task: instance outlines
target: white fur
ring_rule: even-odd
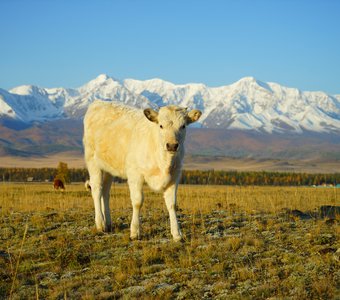
[[[172,237],[177,241],[181,239],[181,234],[178,224],[175,210],[177,189],[184,153],[185,125],[197,121],[201,114],[199,110],[193,110],[188,113],[186,109],[175,106],[162,107],[158,113],[150,109],[144,111],[112,102],[95,101],[89,108],[84,119],[84,139],[85,159],[90,176],[91,190],[95,208],[95,220],[97,229],[104,231],[111,231],[111,220],[109,206],[109,195],[113,176],[118,176],[127,179],[133,208],[133,214],[131,224],[131,239],[140,238],[140,209],[143,203],[143,195],[142,188],[145,181],[154,190],[164,192],[164,198],[169,213]],[[177,151],[168,151],[169,145],[179,144]]]

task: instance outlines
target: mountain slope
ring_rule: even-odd
[[[0,89],[0,118],[27,123],[48,121],[62,119],[82,119],[89,104],[96,99],[101,99],[105,101],[119,101],[129,105],[140,107],[154,107],[172,104],[199,109],[204,113],[196,127],[227,129],[256,130],[260,132],[295,133],[302,133],[306,131],[321,132],[333,132],[340,133],[340,99],[339,95],[332,96],[322,92],[303,92],[297,89],[284,87],[276,83],[267,83],[259,81],[252,77],[246,77],[230,85],[218,87],[208,87],[203,84],[190,84],[178,85],[159,79],[155,79],[142,81],[131,79],[120,81],[103,74],[79,88],[75,89],[56,88],[46,89],[33,86],[20,86],[8,91]]]
[[[197,128],[189,128],[186,140],[186,153],[190,156],[213,157],[254,158],[255,159],[294,159],[301,160],[340,161],[340,140],[338,134],[328,133],[315,133],[311,132],[302,134],[293,134],[263,133],[252,130],[232,130]],[[19,129],[12,129],[2,125],[0,121],[0,156],[22,156],[26,157],[39,156],[39,157],[61,152],[72,151],[77,152],[79,157],[82,157],[82,145],[83,125],[81,120],[73,119],[65,119],[35,124],[29,127]]]
[[[0,116],[4,116],[25,122],[40,121],[50,120],[58,118],[61,118],[63,113],[62,109],[58,109],[49,99],[44,89],[40,89],[36,87],[32,86],[22,86],[22,87],[14,89],[10,92],[0,89]]]
[[[35,124],[31,126],[18,128],[10,128],[6,126],[0,121],[0,156],[8,155],[17,156],[43,156],[48,154],[69,151],[82,151],[82,144],[83,126],[82,121],[71,119],[64,119],[62,120],[58,120]]]
[[[246,77],[231,85],[214,88],[199,84],[175,85],[158,79],[145,81],[125,80],[124,84],[131,90],[147,97],[158,105],[164,105],[173,104],[198,108],[204,112],[200,120],[204,128],[245,129],[249,130],[254,129],[267,132],[301,132],[305,130],[323,132],[338,131],[340,127],[340,105],[339,98],[331,96],[321,92],[302,92],[297,89],[283,87],[275,83],[266,83],[259,81],[252,77]]]

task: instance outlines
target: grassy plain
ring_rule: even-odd
[[[142,211],[143,238],[139,241],[129,241],[129,226],[131,211],[127,185],[123,184],[114,184],[111,193],[111,210],[114,232],[106,234],[97,232],[94,228],[94,211],[91,197],[81,184],[68,185],[65,192],[54,192],[50,184],[14,184],[0,183],[0,298],[19,299],[267,299],[334,299],[340,297],[340,263],[339,216],[325,217],[319,214],[320,207],[324,205],[338,206],[340,201],[340,190],[332,188],[191,186],[180,186],[178,196],[178,213],[184,238],[183,244],[171,242],[168,214],[161,196],[145,188],[145,201]]]
[[[211,156],[187,155],[184,160],[184,169],[189,170],[209,170],[213,169],[217,170],[234,171],[267,171],[271,172],[324,173],[335,173],[339,171],[340,167],[340,160],[334,159],[292,159],[288,158],[284,159],[266,159],[244,158],[236,158],[220,156]],[[31,157],[9,156],[1,156],[0,167],[4,167],[11,168],[15,167],[26,168],[46,168],[57,167],[58,163],[62,161],[67,163],[69,168],[85,168],[83,153],[75,152],[64,152],[42,156]]]

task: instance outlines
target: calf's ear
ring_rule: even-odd
[[[198,110],[194,109],[196,110],[191,110],[187,115],[186,120],[188,125],[189,124],[195,122],[199,119],[202,114],[203,113],[199,110]]]
[[[146,118],[152,122],[158,123],[158,112],[155,111],[150,108],[146,108],[148,109],[144,109],[144,114],[146,117]]]

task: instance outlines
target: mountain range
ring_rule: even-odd
[[[18,86],[10,90],[0,89],[0,156],[39,156],[68,151],[75,151],[79,157],[82,148],[82,120],[88,106],[96,99],[107,101],[116,101],[142,108],[151,107],[155,109],[161,106],[171,104],[200,109],[203,113],[198,123],[189,129],[186,148],[189,155],[208,156],[252,157],[258,159],[268,158],[273,159],[323,159],[340,160],[340,95],[329,95],[323,92],[303,92],[298,89],[285,87],[275,83],[266,83],[251,77],[245,77],[230,85],[218,87],[209,87],[203,84],[190,84],[178,85],[159,79],[141,81],[132,79],[118,80],[103,74],[78,88],[44,88],[31,85]]]
[[[199,109],[204,113],[196,127],[207,128],[253,130],[270,133],[301,133],[305,131],[320,132],[340,132],[340,95],[329,95],[323,92],[303,92],[298,89],[285,87],[275,83],[266,83],[251,77],[245,77],[230,85],[218,87],[209,87],[203,84],[190,84],[178,85],[159,79],[154,79],[142,81],[132,79],[118,80],[103,74],[76,89],[64,88],[43,88],[31,85],[18,86],[8,91],[0,88],[0,119],[6,120],[7,124],[45,122],[66,119],[82,119],[89,104],[96,99],[108,101],[114,100],[130,105],[142,108],[151,107],[155,108],[166,105],[173,104],[185,107]]]

